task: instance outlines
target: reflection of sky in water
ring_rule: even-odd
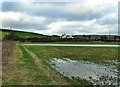
[[[51,66],[61,73],[64,73],[64,75],[69,77],[71,78],[72,76],[81,78],[82,79],[91,80],[92,83],[94,78],[95,81],[99,81],[101,82],[100,83],[102,82],[102,85],[105,80],[107,83],[108,84],[114,83],[115,84],[118,82],[116,81],[118,80],[113,80],[114,77],[114,79],[117,78],[117,71],[118,73],[117,69],[113,69],[113,68],[109,66],[99,65],[101,64],[96,64],[85,61],[80,61],[82,60],[76,61],[78,60],[63,59],[65,60],[55,58],[51,61],[53,65],[54,64],[56,66]],[[109,79],[112,78],[112,80],[110,82]],[[106,76],[107,80],[102,78],[105,78]],[[102,81],[100,81],[100,80],[101,77]],[[94,83],[95,85],[96,83],[94,81]],[[113,82],[115,81],[117,82]]]
[[[104,44],[22,44],[22,45],[35,46],[82,46],[85,47],[83,46],[96,47],[118,47],[120,45],[116,45]]]

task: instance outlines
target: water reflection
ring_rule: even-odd
[[[57,70],[57,71],[61,73],[65,76],[69,77],[70,78],[75,77],[79,78],[78,77],[81,79],[89,80],[90,81],[95,85],[117,85],[117,74],[118,70],[112,67],[99,64],[92,63],[87,61],[79,60],[80,61],[75,60],[71,60],[66,58],[64,59],[53,58],[51,61],[52,67]]]
[[[119,47],[119,45],[115,45],[105,44],[23,44],[21,45],[34,46],[76,46],[87,47],[85,46],[94,47]]]

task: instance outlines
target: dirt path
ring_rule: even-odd
[[[45,75],[47,75],[47,76],[51,81],[50,85],[51,84],[54,85],[52,84],[57,85],[62,84],[66,85],[70,84],[65,80],[64,79],[62,76],[58,75],[59,74],[55,72],[48,67],[43,64],[38,57],[38,56],[31,51],[29,50],[25,47],[24,48],[32,57],[35,63],[40,70],[42,70]]]
[[[16,46],[14,41],[6,41],[2,42],[2,84],[6,83],[6,81],[10,75],[10,71],[11,72],[13,67],[11,65],[12,60],[13,62],[13,57],[14,51]]]

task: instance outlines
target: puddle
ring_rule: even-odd
[[[72,60],[65,58],[66,59],[61,59],[53,58],[51,61],[52,67],[65,76],[70,77],[68,78],[73,78],[73,77],[82,79],[87,80],[88,80],[94,84],[95,85],[118,85],[117,80],[117,76],[118,70],[112,67],[99,64],[92,63],[87,61],[79,60],[80,61],[76,60]]]
[[[106,62],[114,65],[118,65],[120,62],[117,60],[103,60]]]
[[[86,47],[84,46],[95,47],[119,47],[119,45],[115,45],[105,44],[23,44],[21,45],[34,46],[79,46]]]

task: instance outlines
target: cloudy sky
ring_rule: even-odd
[[[0,27],[2,27],[6,28],[11,27],[16,30],[19,30],[33,32],[45,34],[57,34],[59,35],[64,33],[65,34],[117,34],[118,32],[118,22],[117,24],[118,18],[118,0],[79,0],[79,2],[74,0],[75,1],[71,0],[71,2],[65,2],[65,0],[62,2],[53,0],[52,2],[46,2],[48,1],[42,2],[38,0],[36,1],[25,1],[18,2],[18,0],[16,2],[14,1],[8,2],[4,0],[3,0],[0,5],[2,5],[2,9],[0,12],[0,20],[2,21],[2,25]]]

